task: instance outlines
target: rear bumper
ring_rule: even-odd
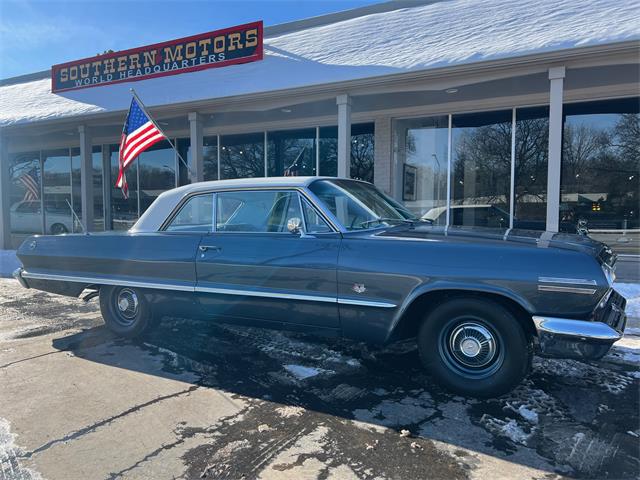
[[[26,281],[22,276],[23,268],[22,269],[21,267],[13,271],[13,277],[20,283],[22,287],[26,288],[30,288]]]
[[[539,354],[551,357],[596,360],[604,356],[615,342],[622,338],[626,322],[626,316],[624,310],[626,302],[617,292],[613,292],[605,304],[594,312],[593,319],[589,320],[581,320],[541,316],[533,316],[538,339],[537,349]]]

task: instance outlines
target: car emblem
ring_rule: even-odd
[[[355,283],[352,287],[352,290],[357,293],[360,294],[365,292],[366,291],[366,287],[362,284]]]
[[[36,244],[37,245],[35,240],[34,240],[30,242],[29,245],[30,250],[34,250],[36,248]]]

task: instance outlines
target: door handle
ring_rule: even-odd
[[[221,248],[217,246],[200,245],[199,247],[198,247],[201,252],[205,252],[208,250],[214,250],[218,251],[222,249]]]

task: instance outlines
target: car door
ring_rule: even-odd
[[[312,327],[339,328],[336,272],[339,247],[341,236],[327,225],[318,223],[319,215],[295,190],[260,189],[217,192],[215,204],[215,231],[203,237],[196,257],[197,291],[205,315],[268,322],[305,325]],[[298,231],[290,232],[287,224],[303,221]]]

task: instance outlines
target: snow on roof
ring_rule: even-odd
[[[453,0],[371,14],[264,39],[265,60],[251,63],[132,82],[51,94],[49,78],[0,86],[0,126],[33,122],[95,113],[126,110],[130,101],[129,89],[133,84],[147,106],[154,106],[255,93],[469,63],[584,46],[597,45],[640,38],[637,20],[637,3],[633,0],[541,0],[522,2],[507,0]]]

